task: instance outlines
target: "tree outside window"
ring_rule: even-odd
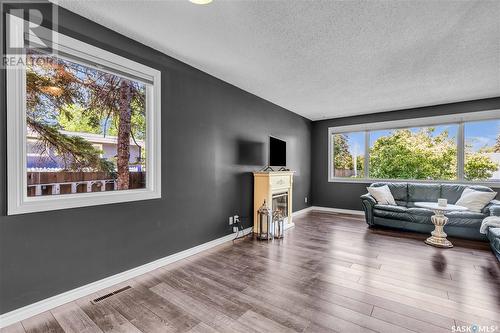
[[[375,132],[371,133],[372,142],[369,152],[369,163],[370,177],[377,179],[399,179],[432,180],[457,180],[457,145],[456,136],[457,125],[450,128],[439,127],[403,129]]]
[[[356,132],[354,133],[333,134],[334,167],[334,174],[336,177],[359,178],[364,178],[364,156],[365,152],[364,145],[364,132]]]
[[[61,183],[66,184],[70,182],[79,184],[85,181],[103,181],[95,184],[105,188],[78,188],[68,189],[56,194],[82,192],[112,190],[123,190],[145,187],[145,137],[146,131],[145,84],[136,81],[90,67],[86,65],[53,56],[49,56],[32,51],[27,56],[26,79],[27,113],[26,117],[28,138],[36,143],[30,146],[31,156],[28,160],[28,178],[37,179],[45,178],[39,173],[50,173],[46,180],[31,182],[32,187],[51,187]],[[42,192],[30,191],[30,187],[27,192],[32,195],[55,194],[54,191]],[[37,172],[35,177],[32,172]]]

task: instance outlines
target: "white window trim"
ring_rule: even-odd
[[[120,191],[98,192],[32,197],[27,197],[26,155],[26,69],[23,65],[7,69],[7,141],[8,215],[28,213],[107,204],[161,198],[161,72],[152,68],[56,32],[49,32],[55,35],[53,49],[71,55],[89,62],[101,70],[101,66],[108,69],[117,71],[120,76],[130,75],[134,80],[142,79],[146,83],[146,142],[148,149],[146,161],[147,165],[146,188]],[[23,28],[24,20],[11,20],[19,24],[15,26],[9,25],[11,29],[11,36],[24,40]]]
[[[493,187],[500,187],[500,181],[468,181],[464,180],[463,170],[464,164],[464,123],[468,122],[492,120],[500,118],[500,110],[490,110],[486,111],[482,111],[440,116],[416,118],[412,119],[370,123],[332,127],[328,128],[328,182],[351,183],[393,182],[430,183],[475,184]],[[457,149],[458,153],[457,160],[457,180],[418,180],[396,179],[385,179],[369,178],[368,162],[369,132],[371,131],[418,127],[430,127],[448,124],[458,124],[457,141]],[[363,178],[334,177],[333,162],[334,157],[333,144],[332,139],[334,134],[348,133],[351,132],[365,132],[365,166],[364,170],[365,174]]]

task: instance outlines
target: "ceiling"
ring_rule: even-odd
[[[66,8],[234,85],[312,120],[340,117],[467,100],[500,96],[500,1],[479,0],[475,1],[389,1],[215,0],[210,5],[195,5],[186,0],[86,1],[58,0],[59,5]]]

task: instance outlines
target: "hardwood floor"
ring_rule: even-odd
[[[285,239],[263,242],[241,239],[180,261],[114,287],[89,296],[3,329],[1,333],[73,332],[289,332],[451,332],[454,325],[483,325],[500,327],[500,266],[486,243],[451,239],[455,246],[451,249],[437,249],[424,244],[425,235],[368,228],[361,218],[347,215],[318,213],[310,213],[295,219],[296,227],[287,231]],[[91,300],[127,285],[131,288],[95,304]]]

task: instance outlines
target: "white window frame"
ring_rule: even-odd
[[[356,183],[387,182],[439,183],[479,184],[485,186],[496,187],[500,187],[500,181],[468,181],[464,179],[463,169],[464,170],[465,148],[464,125],[468,122],[493,120],[500,119],[500,110],[490,110],[486,111],[482,111],[440,116],[418,118],[383,122],[367,123],[352,125],[332,127],[328,127],[328,182]],[[380,179],[368,177],[369,173],[369,144],[370,132],[380,130],[388,130],[419,127],[427,127],[458,124],[457,137],[457,180],[426,180],[404,179]],[[351,133],[352,132],[365,132],[365,165],[363,178],[335,177],[333,165],[334,158],[333,143],[333,134]]]
[[[72,57],[83,60],[86,65],[138,81],[144,82],[146,86],[146,143],[148,151],[146,159],[147,171],[145,188],[119,191],[95,192],[46,196],[27,197],[26,133],[26,67],[22,65],[7,69],[7,143],[8,215],[47,211],[133,201],[161,198],[161,72],[155,69],[56,32],[46,29],[53,37],[52,47],[56,53],[61,52],[61,59],[67,54],[70,61]],[[26,40],[23,31],[23,19],[11,20],[10,29],[10,38]]]

